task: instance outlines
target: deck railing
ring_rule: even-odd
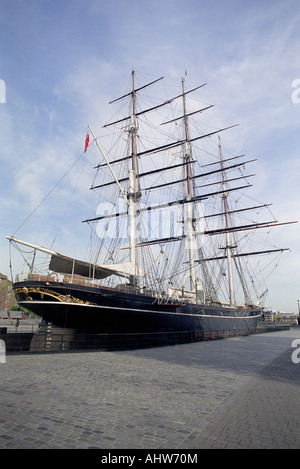
[[[112,281],[105,283],[88,277],[84,277],[77,274],[72,275],[70,274],[60,274],[54,273],[48,274],[25,273],[16,275],[16,282],[34,281],[47,283],[56,282],[68,284],[86,286],[96,288],[104,288],[108,290],[112,290],[125,293],[138,294],[143,294],[143,295],[156,298],[158,302],[175,303],[186,302],[186,298],[180,299],[169,296],[165,293],[158,292],[154,289],[142,287],[142,288],[133,286],[125,283],[113,283]]]

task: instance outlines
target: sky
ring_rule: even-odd
[[[217,112],[216,122],[225,126],[239,123],[233,139],[238,151],[257,159],[255,166],[257,199],[273,203],[272,211],[279,221],[298,221],[300,210],[299,181],[300,165],[300,5],[298,0],[184,0],[74,0],[0,0],[0,155],[1,175],[0,198],[0,272],[10,275],[7,234],[34,242],[39,229],[30,213],[43,206],[41,202],[81,154],[88,124],[100,127],[111,118],[108,102],[123,91],[133,68],[145,83],[163,75],[172,84],[178,83],[185,72],[190,87],[207,82],[202,100],[215,105]],[[276,228],[276,245],[292,249],[283,255],[274,275],[269,282],[268,303],[273,309],[296,312],[300,292],[299,277],[300,269],[300,223]],[[91,214],[89,204],[81,196],[81,183],[91,183],[76,171],[67,175],[76,188],[77,199],[57,251],[79,250],[86,229],[80,222]],[[47,220],[50,212],[45,209],[38,218]],[[53,198],[52,210],[59,212],[58,203]]]

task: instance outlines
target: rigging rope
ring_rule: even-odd
[[[16,230],[13,234],[14,237],[15,235],[20,229],[31,217],[37,210],[45,201],[56,188],[71,170],[77,163],[85,153],[84,151],[75,161],[67,171],[44,197],[41,201],[35,208],[26,218]]]

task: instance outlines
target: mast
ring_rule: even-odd
[[[131,120],[129,128],[129,132],[131,140],[131,168],[129,171],[129,192],[128,196],[129,202],[129,207],[128,211],[129,215],[129,236],[130,256],[130,260],[136,268],[136,218],[135,220],[136,212],[137,191],[136,188],[136,162],[137,158],[136,139],[137,128],[136,117],[136,103],[135,80],[134,70],[132,70],[132,111]],[[134,285],[136,284],[136,277],[132,275],[131,280],[131,284]]]
[[[185,133],[184,152],[184,159],[186,163],[186,180],[187,184],[186,205],[186,217],[188,244],[189,257],[190,275],[190,291],[196,292],[195,268],[194,251],[193,226],[193,204],[191,200],[192,199],[191,186],[190,163],[192,158],[191,157],[190,143],[188,129],[188,119],[186,111],[186,101],[184,85],[184,79],[182,76],[182,89],[183,109],[184,129]]]
[[[129,225],[129,242],[127,246],[120,249],[129,249],[130,264],[134,266],[130,273],[130,282],[133,286],[137,286],[137,276],[133,273],[138,271],[137,264],[138,249],[145,246],[186,240],[188,274],[190,291],[196,293],[197,287],[195,265],[207,261],[222,259],[227,259],[228,267],[228,287],[230,304],[235,305],[233,266],[236,257],[251,255],[253,253],[238,253],[232,244],[233,238],[232,232],[276,226],[274,221],[238,226],[230,226],[230,215],[237,212],[259,208],[265,205],[234,210],[229,210],[228,199],[230,191],[235,191],[249,187],[249,183],[240,187],[229,188],[227,183],[241,179],[241,177],[227,179],[225,175],[226,170],[236,169],[255,160],[251,160],[239,162],[233,161],[246,155],[241,155],[223,159],[220,140],[219,136],[219,163],[215,161],[201,167],[206,169],[199,174],[194,174],[192,165],[193,161],[191,143],[206,138],[235,127],[234,125],[190,138],[188,122],[189,117],[197,113],[205,111],[213,106],[208,106],[193,112],[187,112],[187,94],[203,86],[185,92],[185,80],[182,76],[181,90],[180,94],[160,104],[141,111],[137,107],[137,100],[138,92],[162,79],[162,77],[139,88],[135,88],[135,73],[132,69],[131,84],[131,90],[126,94],[110,102],[118,101],[124,98],[131,98],[131,108],[126,117],[107,124],[103,127],[115,125],[125,122],[128,142],[130,148],[126,156],[117,155],[109,161],[105,158],[105,162],[96,166],[97,170],[104,166],[108,166],[114,180],[106,180],[100,185],[93,185],[90,189],[103,188],[116,183],[129,183],[129,188],[126,196],[128,205],[125,211],[113,214],[97,216],[83,221],[90,222],[118,217],[128,217]],[[184,126],[182,138],[155,147],[138,149],[138,120],[139,116],[153,111],[172,102],[179,98],[182,102],[183,113],[178,117],[164,122],[160,125],[172,123],[181,120]],[[223,215],[224,223],[221,229],[204,230],[203,235],[225,235],[226,241],[221,249],[223,250],[222,256],[212,257],[204,257],[202,253],[198,252],[200,259],[195,258],[195,203],[217,195],[221,197],[222,205],[221,213],[213,213],[205,218]],[[182,205],[185,221],[185,229],[183,236],[137,241],[137,214],[167,208],[171,209],[172,205]],[[136,207],[141,197],[140,182],[141,178],[182,167],[184,175],[180,179],[170,178],[157,184],[150,179],[149,187],[144,183],[143,191],[158,190],[174,184],[183,183],[185,188],[182,199],[170,200],[166,202],[144,207]],[[166,168],[159,164],[152,169],[139,173],[138,162],[145,157],[162,152],[181,147],[181,164],[172,164]],[[204,190],[201,195],[195,193],[196,184],[199,179],[219,173],[221,177],[221,189],[208,191]],[[115,176],[113,170],[113,165],[125,161],[129,162],[130,168],[127,175],[118,180]],[[197,186],[202,188],[213,186],[217,182]],[[268,250],[273,253],[278,250]],[[262,251],[254,254],[262,254]],[[213,166],[218,164],[217,169]]]
[[[226,238],[226,247],[225,247],[228,266],[228,278],[229,298],[230,304],[233,305],[235,304],[234,287],[233,283],[232,264],[232,250],[230,232],[228,229],[229,228],[228,215],[228,206],[226,188],[225,176],[223,162],[221,143],[220,136],[219,139],[219,146],[220,164],[222,171],[222,188],[224,192],[222,197],[223,199],[223,205],[225,222]]]

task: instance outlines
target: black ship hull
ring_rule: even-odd
[[[93,333],[143,333],[173,331],[199,331],[208,332],[213,331],[254,330],[257,325],[261,312],[260,308],[239,308],[225,307],[221,305],[210,305],[173,302],[166,302],[151,296],[120,291],[113,289],[55,282],[25,281],[14,283],[14,289],[18,304],[23,307],[42,317],[45,321],[59,327]]]

